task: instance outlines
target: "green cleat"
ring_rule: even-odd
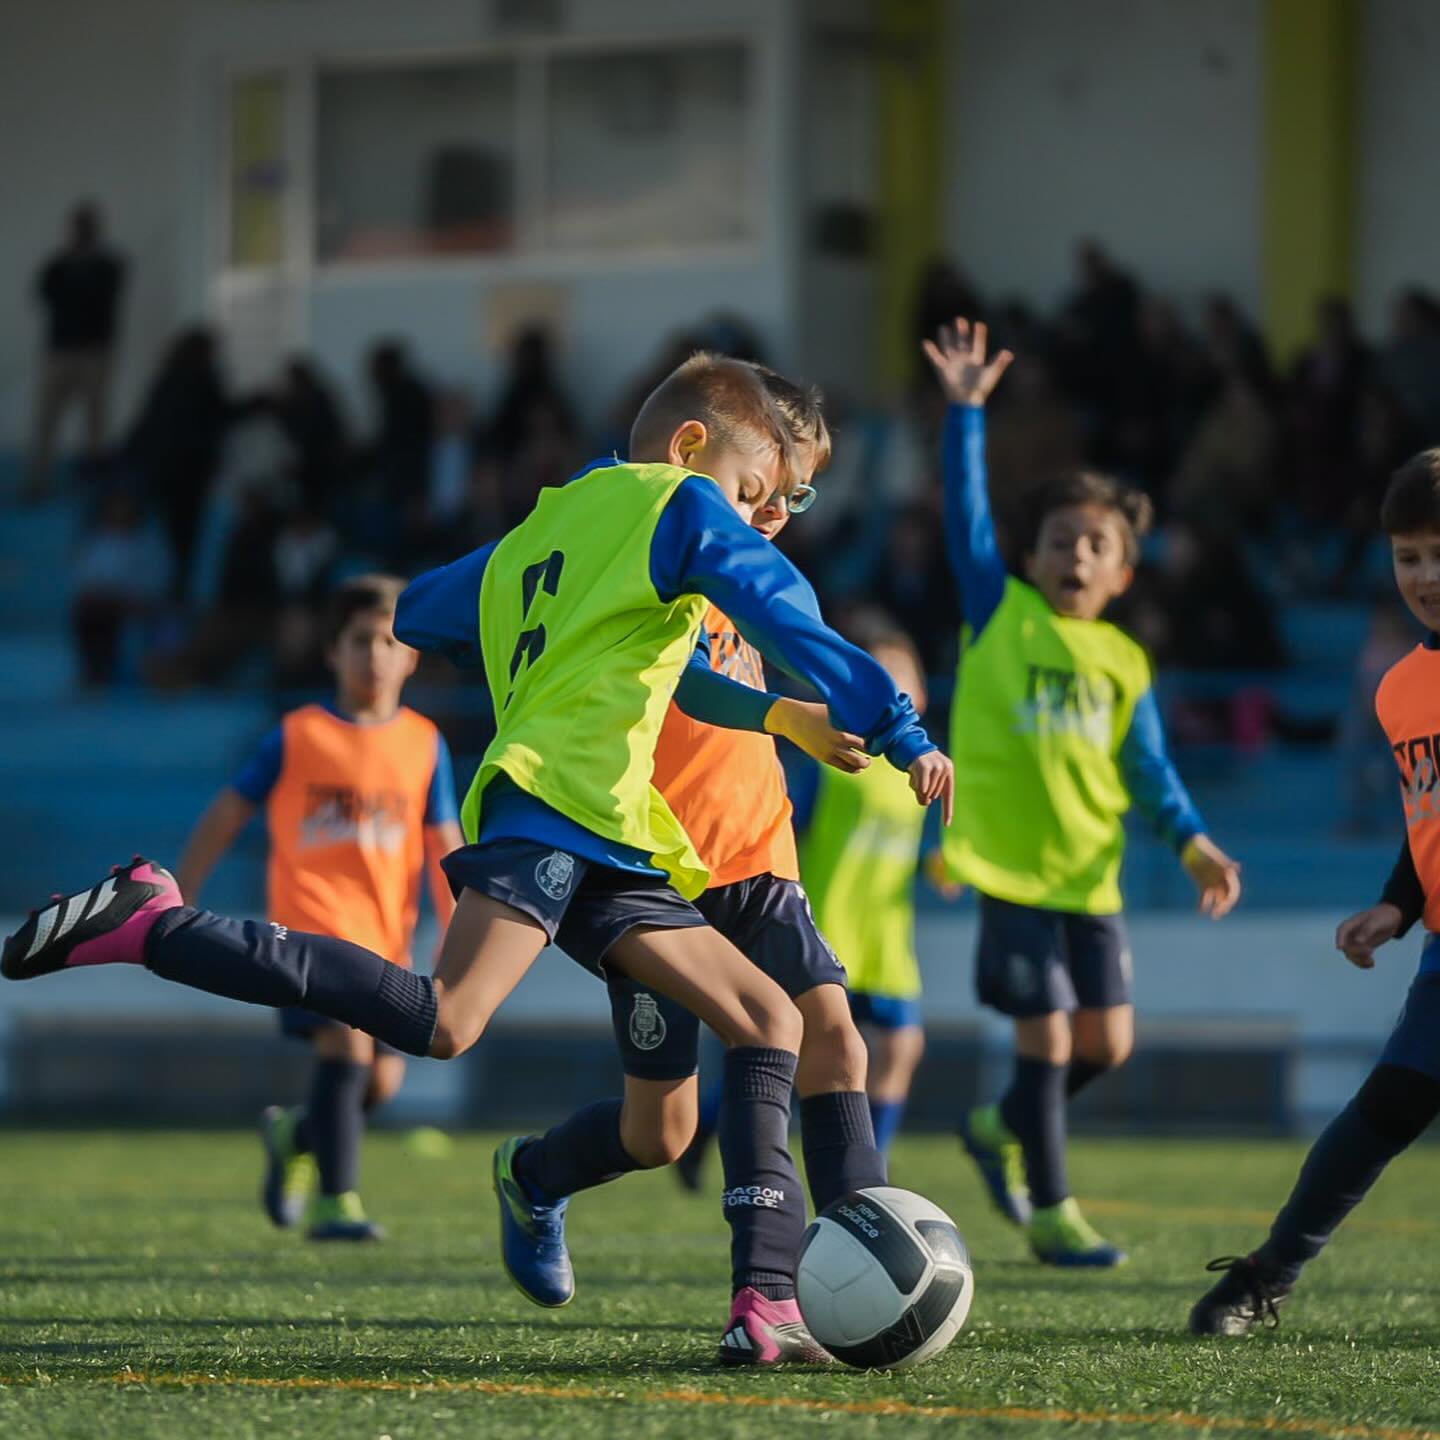
[[[268,1217],[278,1228],[292,1228],[299,1223],[314,1185],[316,1172],[313,1157],[295,1149],[295,1134],[299,1117],[299,1111],[272,1105],[262,1113],[260,1130],[266,1156],[266,1166],[262,1189],[262,1203]]]
[[[1017,1225],[1026,1225],[1031,1219],[1032,1208],[1025,1176],[1023,1153],[1019,1142],[1000,1117],[998,1104],[972,1108],[962,1118],[958,1132],[962,1144],[975,1163],[994,1205],[1005,1218]]]
[[[1128,1258],[1125,1252],[1103,1239],[1083,1217],[1073,1196],[1056,1205],[1035,1210],[1028,1227],[1029,1240],[1033,1252],[1042,1263],[1069,1268],[1111,1268],[1125,1263]]]
[[[376,1241],[384,1238],[384,1229],[366,1217],[358,1193],[352,1191],[336,1196],[317,1195],[312,1202],[309,1213],[308,1238],[315,1241]]]

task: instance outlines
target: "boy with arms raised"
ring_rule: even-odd
[[[1138,644],[1100,616],[1129,586],[1151,510],[1146,498],[1108,478],[1083,471],[1062,477],[1037,491],[1025,540],[1024,581],[1008,574],[998,549],[986,488],[984,406],[1012,357],[1007,351],[988,361],[986,327],[960,320],[925,347],[950,406],[944,424],[946,541],[961,593],[965,631],[951,723],[957,774],[957,815],[945,834],[944,855],[951,877],[973,886],[980,897],[977,998],[1015,1020],[1016,1058],[1013,1082],[998,1104],[975,1108],[962,1120],[961,1137],[1003,1215],[1027,1227],[1031,1248],[1040,1261],[1062,1266],[1113,1267],[1127,1257],[1088,1226],[1070,1193],[1065,1168],[1067,1100],[1127,1057],[1133,1045],[1130,963],[1118,880],[1124,842],[1123,817],[1133,802],[1175,850],[1200,892],[1202,910],[1218,918],[1240,897],[1239,867],[1211,841],[1167,754],[1148,658]]]
[[[1225,1273],[1191,1310],[1190,1329],[1196,1334],[1238,1336],[1261,1320],[1277,1321],[1276,1307],[1289,1299],[1305,1264],[1314,1259],[1394,1158],[1421,1136],[1440,1112],[1440,777],[1440,510],[1440,448],[1418,453],[1395,473],[1381,505],[1381,526],[1391,541],[1394,576],[1406,606],[1427,632],[1423,641],[1384,675],[1375,697],[1376,713],[1397,762],[1406,827],[1399,858],[1378,904],[1346,919],[1337,929],[1336,946],[1358,969],[1374,969],[1375,951],[1422,920],[1428,935],[1402,1012],[1377,1064],[1349,1104],[1316,1140],[1265,1242],[1249,1256],[1216,1259],[1208,1268]]]
[[[736,1318],[764,1297],[801,1330],[792,1276],[805,1216],[786,1136],[801,1020],[785,993],[706,923],[692,903],[709,878],[692,844],[651,782],[655,743],[672,692],[693,651],[707,599],[719,605],[775,662],[813,682],[844,729],[909,773],[918,799],[950,801],[954,773],[882,670],[822,624],[809,585],[748,523],[756,507],[797,484],[790,431],[753,366],[700,354],[673,372],[644,403],[631,434],[631,463],[599,463],[560,488],[543,489],[532,514],[501,541],[426,577],[402,598],[396,625],[402,640],[464,660],[482,654],[498,725],[461,811],[468,844],[444,862],[459,897],[434,977],[417,975],[347,941],[247,925],[183,906],[169,874],[145,860],[118,869],[108,880],[35,914],[7,941],[0,969],[14,979],[110,960],[142,963],[161,976],[256,1004],[303,1005],[411,1053],[450,1058],[469,1048],[563,922],[590,940],[571,954],[597,971],[622,975],[693,1010],[727,1044],[720,1140],[727,1194],[751,1201],[728,1205]],[[595,1163],[633,1169],[620,1115],[592,1136]],[[560,1304],[570,1277],[557,1265],[551,1292]],[[531,1224],[544,1227],[543,1207],[532,1207]]]
[[[268,832],[267,915],[278,926],[333,935],[343,932],[403,967],[409,965],[422,875],[426,873],[442,930],[455,906],[439,860],[462,844],[449,748],[432,722],[399,703],[419,656],[392,633],[396,601],[406,582],[384,575],[366,575],[344,583],[330,604],[328,660],[338,682],[334,704],[305,706],[286,715],[199,820],[177,868],[176,881],[185,900],[195,903],[208,876],[260,806],[264,805]],[[262,1125],[268,1160],[262,1199],[272,1223],[287,1229],[301,1219],[313,1155],[320,1187],[308,1214],[308,1237],[318,1240],[380,1239],[381,1230],[366,1218],[358,1193],[359,1155],[366,1111],[394,1095],[404,1076],[404,1059],[362,1032],[293,1006],[280,1013],[285,1034],[314,1041],[316,1064],[307,1105],[299,1111],[267,1110]]]

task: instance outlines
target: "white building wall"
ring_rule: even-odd
[[[0,4],[0,362],[0,449],[18,446],[28,429],[41,327],[33,292],[34,271],[60,240],[64,219],[77,200],[92,196],[104,207],[114,241],[133,263],[113,416],[118,422],[127,418],[143,379],[163,343],[186,312],[173,278],[189,233],[180,197],[177,140],[180,127],[180,0],[127,0],[121,5],[91,0],[45,0],[44,4]]]
[[[1260,299],[1261,8],[1258,0],[1031,0],[950,0],[947,241],[987,295],[1016,294],[1048,308],[1070,288],[1074,240],[1095,236],[1149,288],[1188,302],[1214,289],[1228,292],[1253,314]]]
[[[1356,241],[1357,294],[1362,324],[1372,333],[1383,333],[1389,302],[1398,289],[1415,282],[1440,291],[1440,110],[1436,103],[1436,68],[1440,61],[1440,8],[1428,0],[1368,0],[1361,13],[1364,32],[1360,84],[1358,211]]]

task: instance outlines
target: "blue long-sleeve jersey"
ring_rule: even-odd
[[[651,580],[660,599],[667,603],[685,594],[702,594],[722,609],[750,643],[781,669],[816,686],[840,727],[865,737],[868,749],[903,769],[934,747],[908,698],[898,693],[884,668],[824,624],[812,588],[786,558],[741,519],[712,480],[693,474],[679,485],[657,521],[649,558]],[[471,668],[481,663],[478,622],[481,586],[493,544],[416,579],[401,595],[394,624],[398,639]],[[616,868],[658,873],[642,852],[602,839],[498,777],[487,786],[480,839],[523,838],[554,846]],[[676,692],[683,709],[708,723],[760,730],[774,698],[714,675],[699,650]]]
[[[989,498],[986,453],[985,413],[982,407],[951,406],[946,415],[944,436],[945,546],[960,589],[963,618],[977,640],[1002,601],[1008,577],[999,549]],[[1161,837],[1178,850],[1206,828],[1169,755],[1161,714],[1152,688],[1138,697],[1130,726],[1123,738],[1119,755],[1121,772],[1132,801]]]

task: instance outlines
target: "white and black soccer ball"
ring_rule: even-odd
[[[911,1366],[943,1352],[963,1327],[972,1303],[974,1284],[967,1248],[951,1218],[919,1194],[892,1187],[873,1187],[849,1193],[825,1209],[806,1230],[797,1272],[797,1298],[805,1323],[816,1340],[840,1361],[861,1368],[896,1369]]]

